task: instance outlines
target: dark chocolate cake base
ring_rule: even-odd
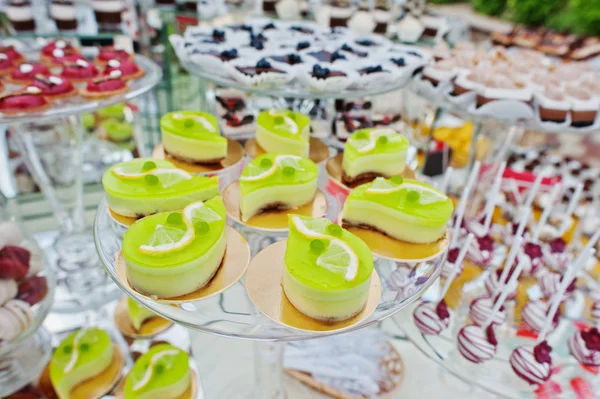
[[[11,21],[11,23],[14,29],[18,32],[29,32],[34,31],[36,27],[35,22],[35,20],[31,19],[33,20],[21,21]]]
[[[96,20],[99,25],[108,24],[112,24],[116,25],[121,24],[122,20],[122,13],[120,12],[106,12],[98,11],[94,10]]]
[[[77,20],[75,19],[61,20],[63,19],[55,19],[55,22],[58,30],[63,31],[67,31],[76,30],[77,28]]]
[[[197,165],[217,166],[226,158],[211,159],[213,160],[198,161],[184,157],[183,157],[169,153],[166,149],[163,149],[164,153],[168,155],[173,158],[192,164]]]
[[[539,111],[540,119],[545,122],[551,122],[560,123],[565,122],[569,111],[563,110],[558,110],[554,109],[546,108],[539,106]]]
[[[587,111],[571,111],[572,119],[572,126],[577,127],[582,127],[591,126],[594,122],[597,114],[597,110],[591,110]]]
[[[340,27],[347,27],[347,23],[349,19],[350,18],[342,18],[330,17],[330,26],[331,28]]]
[[[342,182],[348,187],[353,188],[358,186],[364,184],[372,182],[375,178],[380,177],[386,177],[381,174],[372,172],[368,172],[360,174],[354,177],[348,177],[344,171],[342,177]]]
[[[376,25],[375,29],[375,33],[382,34],[387,34],[388,24],[387,22],[378,22]]]

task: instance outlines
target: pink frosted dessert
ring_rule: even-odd
[[[530,329],[536,332],[539,332],[543,326],[545,320],[547,316],[549,309],[549,304],[542,300],[528,301],[523,308],[522,313],[523,320]],[[553,329],[557,327],[559,322],[559,312],[556,312],[552,321],[552,327]]]
[[[526,346],[521,346],[515,349],[511,354],[509,361],[512,368],[517,375],[531,385],[541,385],[551,377],[552,373],[552,360],[550,354],[552,349],[545,340],[534,347]]]
[[[578,331],[571,336],[568,341],[568,346],[570,354],[581,364],[587,366],[600,366],[600,333],[597,328],[592,328],[586,331]]]
[[[486,330],[476,325],[468,325],[460,329],[457,339],[459,352],[463,355],[464,358],[473,363],[481,363],[493,358],[496,352],[497,346],[497,341],[492,326],[489,326]]]
[[[477,326],[485,326],[491,316],[493,307],[495,302],[493,297],[481,297],[476,299],[470,304],[469,313],[471,319]],[[507,316],[503,306],[494,314],[491,324],[502,325],[506,320]]]
[[[442,300],[437,304],[430,302],[423,302],[414,310],[413,315],[416,326],[423,334],[430,335],[435,335],[439,334],[449,326],[450,315],[448,309],[444,300]]]
[[[502,273],[502,269],[497,269],[489,274],[485,281],[485,288],[488,294],[489,295],[494,297],[499,294],[502,289],[506,283],[506,281],[501,282],[499,281]],[[518,282],[515,282],[507,295],[506,300],[513,300],[517,296],[518,290]],[[512,269],[506,279],[510,281],[510,276],[512,273]]]

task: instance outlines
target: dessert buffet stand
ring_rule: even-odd
[[[97,305],[117,296],[120,292],[105,275],[98,263],[91,232],[85,226],[83,203],[82,165],[83,159],[82,145],[84,134],[82,114],[95,111],[108,106],[129,101],[148,92],[161,80],[162,72],[157,65],[143,56],[136,56],[135,62],[146,72],[142,78],[131,81],[127,92],[100,99],[85,99],[79,96],[54,101],[50,107],[39,111],[10,114],[0,113],[0,124],[12,126],[25,163],[50,204],[53,213],[60,228],[60,233],[53,247],[49,249],[47,255],[57,274],[58,285],[56,291],[55,311],[70,312],[96,308]],[[69,201],[64,201],[65,193],[60,187],[61,182],[49,173],[42,161],[46,156],[53,157],[64,165],[63,172],[69,172],[72,189],[66,196]],[[55,125],[64,141],[53,147],[59,147],[54,154],[43,154],[36,144],[45,139],[57,140],[57,137],[44,138],[40,133],[39,127],[45,125]]]

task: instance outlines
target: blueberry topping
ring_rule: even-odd
[[[265,30],[276,29],[275,25],[273,23],[269,23],[263,26],[263,30]]]
[[[258,50],[262,50],[264,49],[264,45],[263,41],[257,40],[251,40],[250,42],[250,46],[253,47]]]
[[[375,46],[377,45],[374,41],[367,39],[363,39],[365,40],[356,40],[356,43],[362,46],[369,47]]]
[[[415,51],[407,51],[407,54],[412,55],[417,57],[422,58],[422,55],[419,53]]]
[[[271,64],[264,58],[263,58],[259,60],[256,65],[256,68],[265,69],[271,68]]]
[[[310,43],[307,41],[303,41],[298,43],[296,49],[298,50],[302,50],[310,47]]]
[[[294,26],[290,27],[290,30],[296,31],[302,33],[310,34],[314,32],[313,31],[307,28],[300,26]]]
[[[392,62],[399,67],[404,67],[406,64],[405,59],[402,57],[398,57],[400,58],[392,58],[390,59],[391,61]]]
[[[341,50],[347,51],[348,52],[352,52],[353,54],[354,50],[351,46],[350,46],[346,44],[344,44],[341,48]]]
[[[261,33],[255,34],[251,33],[250,35],[250,39],[251,41],[256,40],[261,41],[265,41],[268,39]]]
[[[249,25],[245,25],[246,24],[242,25],[239,25],[238,29],[240,30],[249,31],[247,32],[252,32],[252,27]]]
[[[313,66],[313,68],[312,73],[315,78],[320,79],[324,79],[328,77],[331,71],[327,68],[322,67],[318,64]]]
[[[238,53],[237,49],[229,49],[231,50],[226,50],[221,52],[220,55],[222,58],[230,60],[233,59],[238,58]]]
[[[299,55],[295,54],[288,54],[287,57],[287,63],[291,65],[302,63],[302,59]]]
[[[383,69],[381,65],[376,65],[378,66],[371,66],[363,69],[364,73],[369,74],[379,72],[383,72]]]
[[[225,33],[223,30],[215,29],[214,29],[212,33],[213,38],[218,39],[224,39],[225,37]]]
[[[347,59],[346,56],[341,53],[337,51],[336,51],[331,54],[331,61],[332,63],[340,59],[345,60]]]

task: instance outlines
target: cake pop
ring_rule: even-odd
[[[560,274],[548,271],[540,275],[538,279],[538,283],[542,292],[545,298],[549,298],[555,295],[559,288],[563,278]],[[564,301],[572,296],[574,291],[576,287],[576,279],[574,279],[569,285],[562,300]]]
[[[542,300],[536,300],[527,302],[522,311],[523,320],[530,329],[536,332],[540,331],[546,318],[548,314],[549,309],[549,305],[546,301]],[[554,315],[552,323],[553,328],[558,327],[559,317],[558,313]]]
[[[580,363],[585,366],[600,366],[600,333],[597,328],[592,328],[586,331],[577,331],[569,338],[568,343],[569,353]]]
[[[469,313],[472,320],[475,324],[479,326],[483,326],[490,317],[493,309],[494,302],[494,298],[485,296],[476,299],[470,304]],[[506,320],[506,314],[503,305],[494,315],[491,322],[493,324],[499,325],[503,324]]]
[[[511,367],[518,376],[527,382],[532,385],[538,385],[542,384],[550,378],[552,374],[552,361],[550,355],[552,348],[548,345],[546,341],[545,340],[533,347],[527,346],[521,346],[516,348],[511,354],[509,360]]]
[[[485,329],[476,325],[468,325],[460,329],[458,336],[458,348],[461,354],[468,360],[474,363],[479,363],[492,359],[496,352],[497,342],[492,325],[490,325]]]
[[[572,254],[566,250],[566,243],[562,237],[558,237],[550,241],[542,247],[543,261],[544,265],[557,272],[562,272],[573,258]]]
[[[592,319],[596,324],[600,323],[600,300],[596,300],[593,304],[591,310],[591,315]]]
[[[448,278],[452,272],[457,258],[460,250],[457,246],[456,248],[449,249],[446,259],[442,267],[441,276],[443,278]],[[465,266],[461,264],[457,273],[459,276],[463,271]]]
[[[504,285],[502,281],[502,273],[505,269],[497,269],[497,270],[490,272],[485,281],[485,288],[489,296],[494,296],[498,294]],[[509,288],[509,292],[507,296],[507,300],[513,300],[516,296],[518,292],[518,284],[516,283]]]

